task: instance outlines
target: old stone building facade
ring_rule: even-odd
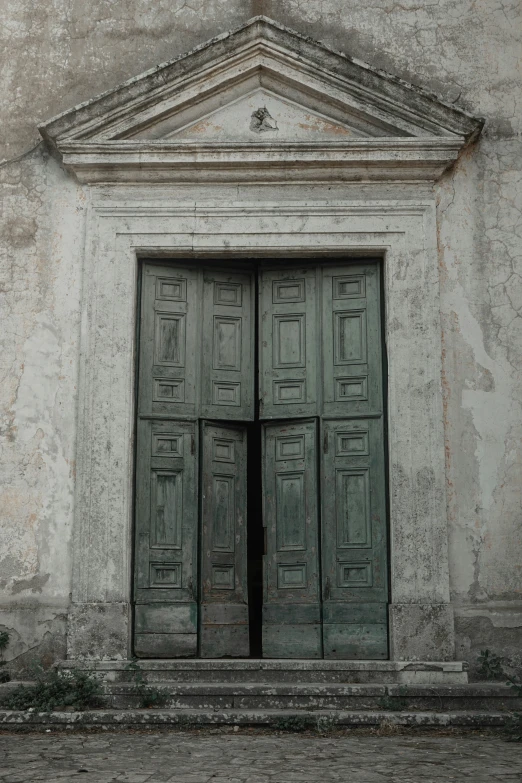
[[[19,0],[8,5],[4,52],[2,202],[2,430],[0,516],[0,627],[11,634],[7,657],[22,667],[30,660],[252,656],[437,663],[453,672],[487,647],[519,664],[522,656],[521,369],[521,21],[519,3],[444,1],[437,3],[274,2],[114,3],[32,5]]]

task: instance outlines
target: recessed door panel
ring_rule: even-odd
[[[140,656],[183,657],[197,655],[197,509],[198,505],[196,428],[194,423],[145,419],[138,422],[138,457],[136,515],[136,547],[134,592],[136,604],[135,621],[135,653]]]
[[[317,313],[317,273],[314,267],[294,268],[263,269],[260,273],[259,284],[259,330],[260,360],[259,377],[260,399],[260,419],[270,419],[301,418],[317,414],[318,408],[317,391],[317,375],[319,356]]]
[[[265,527],[266,550],[264,559],[263,656],[268,657],[322,657],[319,582],[319,527],[317,481],[317,420],[291,421],[263,424],[263,523]]]
[[[205,269],[203,275],[203,297],[201,359],[202,396],[201,413],[202,417],[226,420],[252,420],[254,416],[254,365],[253,280],[252,275],[228,270]]]
[[[345,417],[356,414],[383,412],[382,384],[382,361],[379,268],[378,264],[369,263],[350,266],[326,265],[322,270],[322,343],[323,415]]]
[[[247,500],[246,491],[247,473],[247,436],[245,427],[205,422],[201,425],[202,474],[201,479],[202,492],[201,561],[200,657],[216,657],[227,656],[244,657],[249,655],[248,598],[247,579]]]
[[[328,658],[386,658],[388,653],[386,609],[388,597],[385,484],[383,438],[384,438],[382,418],[323,421],[322,490],[322,578],[324,655]]]
[[[197,414],[197,396],[198,370],[195,350],[198,340],[198,269],[148,264],[143,267],[142,283],[139,364],[139,385],[138,406],[140,415],[193,416]]]

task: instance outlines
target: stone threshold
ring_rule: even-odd
[[[293,659],[258,659],[222,658],[216,659],[204,658],[147,659],[120,660],[83,659],[62,661],[60,665],[64,668],[84,667],[88,664],[100,671],[125,669],[132,662],[137,660],[141,667],[153,670],[181,669],[190,670],[213,669],[285,670],[300,669],[310,671],[316,670],[393,671],[436,671],[461,672],[467,670],[467,663],[459,661],[429,662],[424,661],[360,660]]]
[[[510,713],[473,711],[432,712],[420,711],[397,712],[381,711],[295,710],[154,710],[92,710],[80,712],[63,712],[39,713],[24,711],[0,711],[0,726],[2,730],[16,730],[24,727],[36,730],[97,727],[115,728],[150,727],[168,727],[185,728],[226,725],[249,726],[267,726],[274,729],[299,728],[371,727],[388,726],[415,728],[431,727],[452,728],[505,727],[510,719]]]
[[[142,671],[150,676],[150,681],[192,677],[203,680],[207,675],[217,681],[221,675],[225,679],[246,680],[254,675],[258,680],[265,676],[273,682],[278,677],[285,680],[291,677],[297,682],[301,676],[304,681],[328,681],[365,683],[434,684],[464,684],[468,683],[467,664],[461,661],[405,661],[276,659],[138,659],[138,663]],[[132,660],[68,660],[59,664],[63,669],[80,668],[98,672],[108,680],[119,680],[127,674]]]

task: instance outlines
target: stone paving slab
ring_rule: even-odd
[[[471,783],[522,782],[522,744],[504,742],[502,738],[488,735],[442,736],[435,734],[420,736],[381,736],[377,732],[326,736],[264,732],[229,727],[220,730],[185,732],[119,732],[0,735],[0,783],[66,783],[74,781],[85,783],[422,783],[448,783],[453,780]]]

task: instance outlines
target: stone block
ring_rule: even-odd
[[[390,655],[393,660],[438,661],[453,660],[455,653],[455,643],[453,609],[449,604],[391,604],[389,608],[390,632]]]
[[[130,605],[124,602],[118,603],[90,603],[72,604],[68,616],[67,639],[67,657],[71,659],[83,659],[112,660],[126,659],[129,655],[129,631]]]
[[[10,675],[15,679],[27,676],[35,664],[48,668],[65,657],[66,637],[66,607],[40,604],[33,600],[23,604],[0,607],[0,631],[6,631],[9,635],[9,642],[4,657],[7,662]]]

